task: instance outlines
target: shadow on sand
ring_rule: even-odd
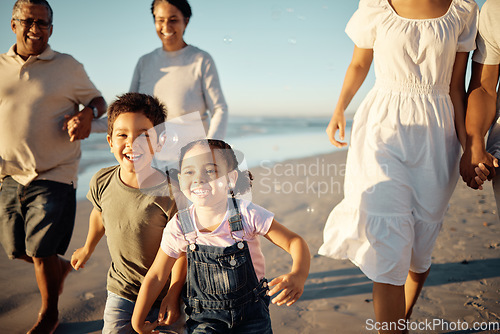
[[[68,333],[75,334],[100,333],[103,327],[103,320],[97,320],[93,321],[83,322],[65,323],[61,323],[58,327],[54,334],[66,334]]]
[[[301,300],[311,300],[324,298],[339,297],[367,293],[371,293],[372,289],[372,282],[356,267],[315,273],[310,273],[308,280],[322,279],[326,281],[319,283],[312,283],[306,284]],[[455,263],[433,264],[429,275],[424,287],[434,286],[458,282],[473,281],[490,278],[500,277],[500,257],[494,259],[474,260]]]

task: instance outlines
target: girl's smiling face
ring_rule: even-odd
[[[228,166],[222,153],[219,149],[211,149],[206,145],[199,144],[194,146],[185,154],[181,163],[181,168],[179,176],[179,183],[182,191],[187,198],[196,206],[213,206],[222,205],[226,207],[228,190],[228,178],[233,185],[236,182],[237,172],[228,170]]]

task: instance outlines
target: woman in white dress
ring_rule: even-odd
[[[339,99],[327,130],[331,142],[338,147],[347,145],[334,138],[338,130],[340,139],[344,140],[345,124],[344,111],[363,82],[374,60],[376,83],[360,106],[354,118],[346,171],[343,200],[331,213],[324,229],[324,243],[318,252],[323,255],[340,259],[350,259],[374,282],[373,295],[376,320],[379,324],[392,322],[396,325],[399,319],[408,319],[430,269],[432,249],[441,226],[448,203],[457,181],[460,144],[465,144],[464,106],[465,96],[465,74],[469,52],[475,48],[478,8],[474,0],[361,0],[358,9],[348,23],[346,31],[355,44],[352,61],[347,71]],[[406,329],[400,326],[387,331],[397,333]]]

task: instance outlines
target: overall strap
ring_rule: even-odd
[[[183,233],[185,240],[190,244],[191,244],[195,243],[196,239],[196,233],[194,225],[192,220],[190,211],[188,206],[188,208],[183,209],[178,211],[178,217],[180,221],[181,225],[181,229]]]
[[[235,198],[233,191],[231,191],[231,197],[232,201],[229,204],[228,220],[231,232],[234,232],[243,230],[243,218],[239,211],[238,204]]]
[[[243,217],[240,213],[237,200],[235,199],[234,192],[230,189],[231,195],[231,200],[228,204],[229,208],[228,213],[228,222],[230,229],[229,228],[232,239],[237,243],[239,249],[243,249],[244,245],[243,243],[245,234],[243,226]],[[236,235],[236,232],[238,232],[241,231],[241,236]]]

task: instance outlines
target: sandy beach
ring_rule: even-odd
[[[252,193],[254,202],[275,213],[276,220],[303,236],[308,243],[312,254],[311,270],[303,295],[299,302],[290,307],[271,306],[273,329],[276,334],[376,333],[369,326],[374,317],[371,295],[371,283],[351,262],[329,259],[316,254],[322,242],[322,232],[327,217],[333,207],[342,199],[346,151],[329,154],[275,164],[263,162],[259,168],[252,169],[255,179]],[[500,322],[500,226],[490,182],[482,191],[471,190],[460,180],[455,191],[433,254],[433,264],[429,277],[413,313],[412,326],[421,326],[411,333],[492,333],[496,332],[472,328]],[[60,302],[61,323],[55,334],[100,333],[106,294],[106,276],[110,260],[104,238],[85,268],[68,276]],[[0,259],[0,333],[25,333],[36,320],[40,300],[32,266],[20,261],[11,261],[3,254]],[[289,271],[290,255],[263,239],[263,251],[266,256],[268,279]],[[91,206],[87,200],[78,204],[76,225],[71,244],[65,257],[69,258],[73,250],[83,245],[86,237]],[[442,323],[435,331],[422,327],[429,323]]]

